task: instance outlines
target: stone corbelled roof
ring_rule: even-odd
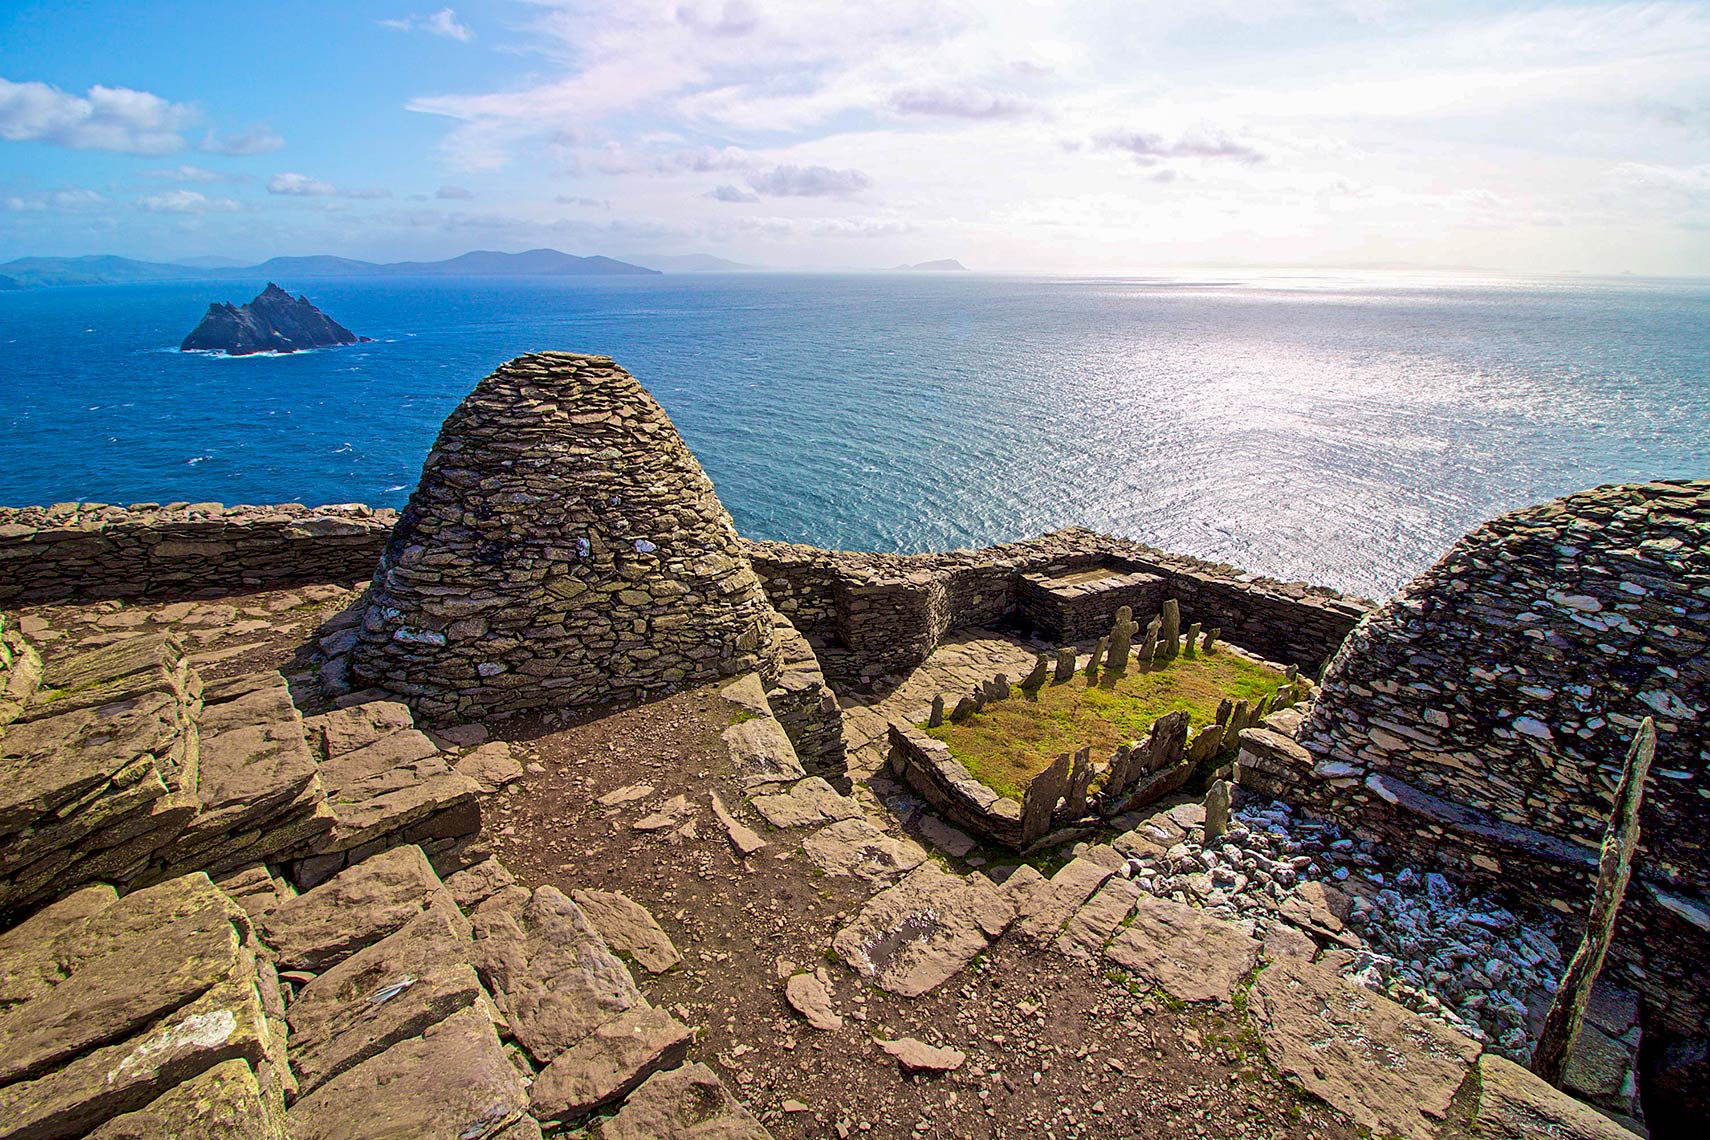
[[[771,609],[710,481],[661,408],[633,377],[607,357],[555,352],[519,356],[487,376],[447,419],[374,577],[369,610],[352,661],[358,679],[397,693],[430,718],[464,718],[525,709],[628,702],[674,687],[761,667],[768,649]]]

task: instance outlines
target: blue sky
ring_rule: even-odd
[[[145,258],[331,253],[388,260],[539,246],[624,256],[704,252],[772,266],[878,266],[945,256],[993,270],[1077,273],[1237,265],[1486,267],[1517,272],[1710,273],[1710,5],[1702,3],[1402,3],[1389,0],[1102,0],[956,3],[728,0],[499,0],[455,4],[0,4],[0,256],[110,252]]]

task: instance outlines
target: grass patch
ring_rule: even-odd
[[[1140,740],[1159,717],[1175,711],[1185,711],[1197,727],[1213,722],[1221,699],[1256,701],[1283,684],[1284,674],[1225,650],[1148,667],[1132,666],[1120,672],[1101,671],[1096,681],[1080,671],[1063,684],[1049,683],[1031,695],[1014,686],[1010,699],[993,703],[961,722],[946,721],[942,726],[924,731],[944,743],[975,779],[1002,795],[1021,800],[1027,782],[1060,754],[1091,746],[1095,759],[1104,759],[1121,744]]]
[[[733,726],[761,718],[759,714],[747,709],[738,709],[736,713],[732,716],[729,722],[729,726]]]

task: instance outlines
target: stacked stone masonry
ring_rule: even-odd
[[[1710,745],[1705,726],[1710,704],[1710,481],[1603,487],[1508,515],[1478,529],[1356,630],[1327,672],[1321,696],[1295,742],[1261,731],[1243,738],[1243,783],[1272,790],[1459,874],[1501,885],[1528,884],[1573,914],[1583,910],[1624,753],[1642,717],[1654,717],[1660,737],[1642,814],[1641,844],[1612,959],[1626,978],[1679,1033],[1702,1035],[1710,1016]]]
[[[771,609],[712,485],[658,404],[610,358],[542,352],[510,361],[482,381],[447,420],[373,578],[366,618],[351,660],[356,679],[396,694],[430,720],[474,719],[536,708],[630,703],[693,684],[756,669],[778,676]]]
[[[145,634],[88,650],[55,648],[45,654],[8,628],[4,634],[5,687],[15,695],[0,708],[0,913],[19,913],[89,882],[107,882],[129,890],[199,870],[217,874],[261,860],[290,865],[315,880],[399,842],[421,843],[451,867],[469,838],[481,830],[476,782],[453,769],[437,747],[413,727],[407,707],[380,702],[344,709],[304,723],[279,672],[244,674],[205,686],[178,640],[169,633]]]
[[[368,579],[396,519],[396,512],[353,504],[309,508],[296,504],[228,507],[218,503],[113,506],[96,503],[64,503],[49,507],[0,508],[0,604],[60,599],[193,597],[313,582],[347,582]]]
[[[646,1001],[600,930],[599,916],[551,887],[525,890],[494,860],[441,880],[420,848],[403,845],[375,855],[304,894],[258,863],[215,881],[197,872],[123,895],[102,884],[77,891],[0,934],[0,1135],[28,1140],[198,1137],[207,1140],[353,1140],[380,1135],[442,1140],[539,1140],[541,1129],[609,1112],[604,1134],[678,1139],[698,1135],[764,1140],[768,1134],[705,1066],[683,1064],[695,1031]]]
[[[1178,600],[1182,623],[1221,629],[1220,637],[1264,656],[1314,670],[1328,660],[1371,604],[1318,587],[1274,582],[1084,529],[1068,529],[1029,540],[980,550],[921,555],[837,552],[783,543],[748,541],[745,548],[774,606],[821,649],[821,664],[834,684],[862,686],[920,664],[950,628],[1026,624],[1049,636],[1056,630],[1103,632],[1123,603],[1143,617],[1156,612],[1163,597]],[[1102,569],[1089,590],[1071,579]],[[1078,606],[1067,595],[1088,597]]]

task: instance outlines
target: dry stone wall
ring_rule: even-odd
[[[677,687],[750,671],[778,675],[771,609],[712,485],[662,409],[633,377],[607,357],[540,352],[516,358],[483,380],[447,420],[372,580],[369,608],[350,662],[356,679],[395,693],[430,720],[473,719],[537,708],[636,702]]]
[[[948,630],[967,625],[1038,624],[1039,589],[1024,582],[1026,577],[1059,578],[1104,567],[1147,597],[1177,598],[1183,622],[1221,629],[1221,638],[1266,657],[1314,670],[1328,660],[1371,603],[1319,587],[1271,581],[1081,528],[1072,528],[1025,541],[977,550],[923,555],[841,552],[774,542],[747,541],[746,550],[774,606],[822,648],[821,661],[833,683],[861,685],[920,664]],[[1110,624],[1101,601],[1087,620]],[[1113,596],[1109,601],[1110,614],[1129,598]]]
[[[125,507],[96,503],[64,503],[49,507],[0,508],[0,604],[67,599],[192,597],[314,582],[362,580],[370,575],[396,519],[395,512],[354,503],[309,508],[298,504],[227,506],[217,503],[137,504]]]
[[[1285,740],[1244,740],[1243,763],[1319,808],[1464,875],[1545,891],[1561,910],[1582,911],[1624,753],[1641,718],[1655,717],[1660,738],[1643,811],[1641,847],[1615,953],[1628,977],[1682,1032],[1701,1031],[1710,1013],[1710,740],[1710,481],[1602,487],[1505,516],[1476,530],[1356,630],[1326,673],[1323,690],[1292,754]]]

